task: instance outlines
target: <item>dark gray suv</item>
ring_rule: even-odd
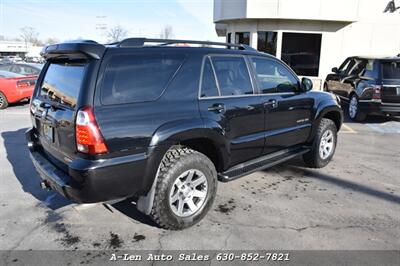
[[[343,62],[339,68],[332,68],[333,73],[328,75],[324,84],[325,91],[331,92],[337,95],[345,102],[349,103],[348,111],[351,119],[357,121],[362,121],[366,119],[367,115],[371,114],[400,115],[400,57],[384,58],[362,57],[349,57]]]

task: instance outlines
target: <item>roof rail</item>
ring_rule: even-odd
[[[136,38],[127,38],[118,43],[116,43],[116,46],[121,47],[143,47],[145,43],[159,43],[160,46],[164,46],[167,45],[180,43],[189,44],[211,45],[218,46],[224,46],[228,48],[236,48],[242,50],[255,50],[255,49],[247,45],[243,44],[238,44],[218,42],[202,41],[189,40],[169,39],[158,39]]]

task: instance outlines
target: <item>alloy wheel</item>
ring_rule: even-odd
[[[319,151],[320,157],[324,160],[328,158],[332,153],[334,149],[334,135],[332,131],[330,130],[326,130],[328,131],[325,131],[321,138],[319,147]]]
[[[349,114],[351,118],[355,118],[357,114],[358,110],[358,101],[356,97],[357,96],[353,96],[351,99],[349,106]]]
[[[208,192],[208,182],[206,176],[200,171],[196,169],[190,169],[181,174],[175,181],[171,189],[169,199],[169,203],[170,207],[174,214],[180,217],[186,217],[194,214],[201,209],[205,202],[206,197]]]

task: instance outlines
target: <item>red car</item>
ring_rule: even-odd
[[[9,103],[13,103],[18,102],[24,99],[30,99],[38,76],[25,76],[6,71],[0,71],[0,109],[4,109],[8,107]]]

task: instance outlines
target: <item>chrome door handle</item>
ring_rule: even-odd
[[[215,104],[213,105],[209,107],[208,106],[208,111],[219,113],[223,113],[225,111],[225,107],[224,104]]]
[[[278,106],[278,102],[274,99],[270,99],[272,100],[269,100],[263,104],[264,106],[264,107],[272,109],[272,108],[276,108]]]

